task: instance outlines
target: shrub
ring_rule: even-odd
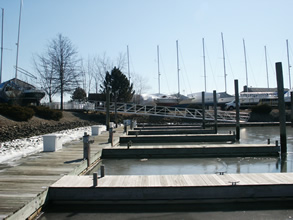
[[[253,113],[264,114],[268,114],[272,111],[272,107],[266,104],[262,104],[254,106],[251,110]]]
[[[28,107],[15,106],[6,104],[1,104],[0,107],[0,114],[1,114],[14,120],[19,121],[27,121],[33,117],[35,113],[34,110]]]
[[[29,107],[35,111],[35,115],[39,117],[44,119],[51,120],[59,121],[63,116],[62,112],[58,110],[54,110],[44,106],[31,106]]]

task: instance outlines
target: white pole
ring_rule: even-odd
[[[20,31],[21,18],[22,4],[22,0],[20,0],[20,8],[19,19],[18,34],[17,45],[16,43],[17,47],[16,62],[16,66],[15,79],[17,79],[18,63],[19,47]]]
[[[129,82],[130,84],[130,79],[131,79],[130,75],[130,71],[129,58],[129,48],[127,44],[127,52],[128,66],[128,70]]]
[[[178,99],[180,95],[180,88],[179,73],[180,69],[179,66],[179,62],[178,47],[178,40],[176,40],[176,44],[177,54],[177,67],[178,81]]]
[[[203,47],[203,56],[204,70],[204,79],[205,91],[206,93],[206,70],[205,55],[205,49],[204,38],[202,39]]]
[[[243,38],[243,42],[244,52],[245,64],[246,78],[246,85],[248,89],[248,76],[247,65],[246,50],[245,44],[245,40]]]
[[[160,71],[159,56],[159,45],[157,45],[157,53],[158,67],[158,85],[159,95],[160,93],[160,74],[161,76]]]
[[[1,40],[1,56],[0,71],[0,83],[2,83],[2,73],[3,57],[3,35],[4,19],[4,8],[2,8],[2,25]]]
[[[289,87],[291,90],[291,77],[290,70],[291,66],[290,65],[289,52],[288,39],[286,40],[287,50],[288,65],[289,80]]]
[[[269,89],[269,81],[268,68],[267,59],[267,55],[266,46],[264,46],[265,52],[265,57],[266,67],[267,79],[267,83]]]
[[[225,54],[224,50],[225,52],[224,45],[223,33],[221,33],[222,43],[223,60],[224,70],[224,74],[225,88],[225,92],[227,92],[226,78],[227,76],[226,71],[225,58]]]

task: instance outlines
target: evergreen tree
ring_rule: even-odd
[[[102,92],[105,96],[106,95],[106,91],[107,85],[109,85],[110,91],[110,99],[111,101],[124,102],[130,102],[135,92],[133,89],[133,84],[130,84],[129,80],[127,78],[121,71],[119,68],[114,67],[110,74],[107,70],[105,77],[105,79],[102,85],[101,84]]]
[[[77,88],[76,88],[71,97],[72,100],[85,101],[86,101],[86,94],[85,90],[79,87]]]

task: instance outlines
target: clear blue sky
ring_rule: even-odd
[[[80,56],[86,59],[90,56],[97,56],[105,53],[114,60],[121,53],[125,53],[128,44],[130,53],[130,72],[146,79],[147,83],[151,88],[146,92],[151,93],[158,93],[157,56],[157,45],[160,45],[161,87],[161,93],[178,93],[177,83],[176,40],[179,40],[180,79],[180,92],[185,94],[204,91],[202,43],[204,37],[206,47],[207,89],[208,93],[214,90],[221,92],[225,90],[221,36],[221,31],[224,35],[227,75],[228,93],[234,94],[234,79],[239,79],[240,92],[246,83],[244,55],[242,39],[245,39],[248,65],[248,85],[254,87],[267,87],[267,81],[264,50],[265,44],[267,48],[270,87],[276,87],[275,62],[283,62],[284,84],[289,89],[289,80],[286,44],[286,39],[289,39],[290,62],[293,63],[292,57],[293,33],[292,23],[293,19],[293,0],[287,0],[187,0],[41,0],[23,0],[23,4],[19,54],[19,66],[34,73],[32,58],[34,54],[39,54],[43,53],[50,40],[60,33],[69,38],[77,48]],[[4,45],[3,70],[2,81],[13,78],[16,55],[16,48],[20,0],[0,0],[0,7],[5,8],[4,25]]]

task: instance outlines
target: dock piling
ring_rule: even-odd
[[[239,141],[240,139],[240,120],[239,103],[239,93],[238,84],[238,80],[236,80],[234,81],[235,93],[235,99],[236,115],[236,141]]]
[[[218,132],[217,117],[217,94],[215,89],[213,92],[214,109],[214,119],[215,123],[214,127],[216,135]]]
[[[202,92],[202,128],[205,129],[205,92]]]
[[[293,127],[293,93],[291,90],[290,94],[291,98],[291,127]]]
[[[101,165],[100,169],[101,173],[101,177],[104,177],[105,175],[105,166],[103,165]]]
[[[111,143],[111,146],[113,146],[113,132],[114,134],[113,129],[111,126],[109,129],[109,136],[108,143]]]
[[[98,185],[98,176],[97,172],[94,172],[93,175],[93,185],[94,187]]]
[[[278,92],[278,106],[279,110],[280,130],[280,136],[281,154],[283,155],[287,154],[287,146],[286,127],[286,116],[285,107],[284,92],[283,73],[282,68],[282,64],[281,62],[277,62],[276,65],[277,84]]]

